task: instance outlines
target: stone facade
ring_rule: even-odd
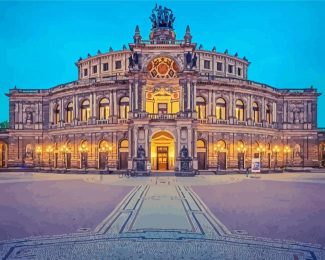
[[[64,168],[95,168],[132,169],[139,145],[145,148],[147,160],[152,164],[153,169],[173,170],[179,166],[178,158],[181,147],[186,147],[193,162],[193,169],[215,169],[218,164],[221,169],[227,169],[250,166],[252,157],[260,156],[263,167],[296,166],[319,166],[323,156],[323,148],[320,131],[317,127],[317,97],[320,95],[315,88],[299,89],[279,89],[247,79],[249,62],[244,58],[219,52],[214,47],[212,51],[205,50],[191,41],[192,37],[188,26],[183,40],[175,40],[173,28],[154,28],[149,40],[143,40],[137,26],[134,37],[134,42],[120,51],[99,52],[94,56],[89,55],[86,59],[80,58],[76,63],[78,70],[78,80],[47,89],[11,89],[7,95],[10,99],[10,129],[0,135],[2,141],[5,161],[1,166],[18,167],[33,167],[38,166]],[[159,153],[162,147],[167,147],[165,153]]]

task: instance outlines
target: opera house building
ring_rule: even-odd
[[[207,50],[193,42],[190,27],[184,28],[184,35],[177,39],[174,28],[175,17],[170,9],[158,7],[154,9],[150,18],[152,27],[148,40],[144,40],[137,25],[131,44],[116,51],[110,48],[108,52],[102,52],[79,59],[75,64],[78,71],[78,77],[75,81],[45,89],[31,89],[13,88],[7,93],[10,103],[9,129],[0,132],[1,152],[1,167],[38,167],[56,169],[95,169],[131,170],[134,166],[134,159],[138,157],[139,147],[143,150],[144,157],[151,169],[159,171],[173,171],[180,167],[180,151],[185,148],[193,170],[238,169],[250,167],[252,158],[261,158],[262,168],[297,167],[318,167],[324,165],[324,132],[317,128],[317,99],[320,94],[314,87],[289,89],[281,89],[247,79],[250,62],[244,57],[215,49]]]

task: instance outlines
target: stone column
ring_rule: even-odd
[[[216,102],[215,91],[212,90],[212,114],[215,119],[216,116]]]
[[[96,92],[93,92],[92,96],[93,98],[93,102],[92,115],[95,121],[97,118],[97,101]]]
[[[192,132],[190,128],[187,128],[188,132],[188,146],[189,156],[193,158],[192,147]]]
[[[133,102],[134,104],[133,100],[132,85],[133,82],[131,81],[129,81],[129,102],[130,112],[134,111],[133,110]]]
[[[53,123],[53,104],[51,100],[49,103],[49,122],[50,124]]]
[[[114,108],[113,110],[113,105],[114,99],[113,101],[113,96],[112,89],[109,93],[109,107],[110,113],[109,111],[110,115],[109,117],[111,118]]]
[[[193,143],[192,141],[193,147],[193,169],[196,170],[198,169],[198,165],[197,152],[197,148],[196,144],[197,140],[197,130],[195,129],[193,129]]]
[[[147,155],[149,162],[150,160],[150,158],[149,145],[148,146],[149,141],[148,130],[149,130],[147,126],[145,126],[145,145],[146,157]]]
[[[184,84],[182,80],[180,80],[179,83],[180,92],[179,97],[180,102],[179,103],[180,107],[179,109],[181,112],[184,111]]]
[[[114,107],[113,111],[114,109],[113,114],[113,116],[117,116],[118,115],[117,110],[117,102],[118,104],[117,96],[117,92],[115,89],[113,92],[113,103]]]
[[[138,129],[135,125],[133,129],[134,145],[134,151],[133,156],[135,157],[137,156],[138,140]]]
[[[64,121],[64,111],[65,109],[63,105],[63,99],[61,99],[60,102],[60,109],[61,107],[60,114],[60,122],[61,120],[60,126],[62,126]]]
[[[138,95],[139,83],[137,80],[135,83],[135,89],[134,93],[135,97],[135,106],[134,106],[136,111],[137,109],[138,111]]]
[[[191,110],[191,104],[190,106],[191,100],[191,83],[188,79],[186,82],[187,98],[187,110]]]
[[[197,86],[197,82],[195,81],[193,81],[193,105],[192,110],[195,111],[196,111],[196,99],[197,95],[196,91],[197,92],[196,90]]]

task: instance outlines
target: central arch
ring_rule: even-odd
[[[173,170],[175,165],[175,138],[169,132],[165,131],[160,131],[153,134],[153,135],[151,139],[151,161],[152,169],[160,171]]]

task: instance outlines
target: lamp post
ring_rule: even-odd
[[[258,146],[257,151],[259,155],[260,163],[260,167],[262,171],[262,158],[264,154],[264,153],[266,150],[264,146],[263,145],[259,145],[259,148]]]
[[[284,149],[284,153],[286,158],[285,159],[285,170],[287,170],[288,159],[288,155],[291,150],[289,146],[285,146]]]
[[[272,150],[275,155],[274,172],[277,166],[277,158],[279,151],[280,153],[280,147],[279,149],[278,145],[275,145],[273,149]]]
[[[54,150],[52,146],[48,146],[46,149],[46,151],[48,154],[48,161],[50,169],[50,172],[52,172],[51,156],[51,154],[52,154]]]
[[[38,156],[38,160],[39,172],[41,169],[41,159],[40,159],[42,152],[42,147],[41,146],[37,146],[36,149],[36,153]]]
[[[69,148],[65,145],[64,144],[61,148],[61,152],[63,153],[63,158],[64,170],[65,168],[64,172],[67,172],[67,168],[66,155],[69,150]]]
[[[244,167],[245,156],[246,146],[245,148],[244,144],[242,144],[238,146],[237,149],[238,153],[243,154],[243,155],[244,156],[239,159],[243,159],[243,165]],[[239,165],[237,166],[239,166],[239,170],[241,170],[241,161],[239,161]]]
[[[82,166],[84,167],[84,171],[85,175],[87,173],[87,169],[86,154],[88,152],[88,148],[87,144],[83,143],[82,143],[79,149],[80,152],[82,157]]]

